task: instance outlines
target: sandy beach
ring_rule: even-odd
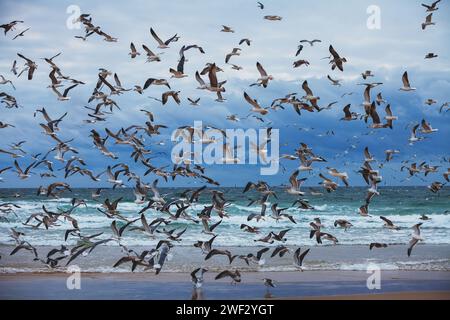
[[[204,286],[202,292],[203,299],[290,299],[444,299],[450,299],[450,272],[408,271],[383,271],[381,275],[381,290],[369,290],[366,285],[368,275],[364,272],[354,271],[310,271],[308,272],[250,272],[244,273],[242,283],[235,285],[230,284],[229,280],[213,280],[214,273],[206,273]],[[81,288],[77,290],[67,290],[66,281],[70,274],[58,273],[18,273],[18,274],[0,274],[0,299],[105,299],[135,300],[144,299],[148,300],[171,299],[182,300],[191,299],[193,291],[189,273],[163,273],[157,276],[149,273],[81,273]],[[263,278],[275,279],[276,287],[267,290],[262,283]]]

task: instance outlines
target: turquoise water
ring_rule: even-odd
[[[450,244],[450,188],[445,188],[437,195],[432,193],[425,187],[380,187],[380,196],[374,198],[370,206],[371,217],[362,217],[358,215],[358,209],[364,202],[366,188],[350,187],[352,188],[339,188],[337,192],[320,196],[311,196],[310,189],[305,188],[306,194],[304,198],[308,200],[315,210],[303,210],[291,207],[286,211],[295,217],[297,225],[285,220],[277,222],[269,216],[263,221],[247,223],[247,216],[251,213],[260,213],[260,205],[247,206],[250,198],[255,198],[259,195],[253,191],[243,194],[241,188],[221,188],[230,204],[227,210],[230,217],[224,219],[216,231],[220,236],[215,240],[215,245],[239,246],[255,246],[259,244],[253,240],[272,231],[277,232],[287,228],[291,228],[287,238],[287,245],[313,245],[314,241],[309,239],[309,223],[316,217],[320,217],[324,226],[323,231],[330,233],[338,238],[340,245],[365,245],[374,241],[392,244],[408,244],[412,226],[418,222],[421,214],[427,214],[432,220],[425,221],[422,227],[422,234],[427,244]],[[22,224],[30,214],[39,212],[44,204],[49,210],[68,209],[72,197],[87,199],[87,207],[81,206],[74,210],[72,216],[77,219],[83,234],[103,232],[105,236],[111,236],[111,220],[97,210],[105,198],[114,199],[123,197],[118,208],[122,215],[130,218],[139,216],[138,212],[147,204],[135,204],[132,189],[110,190],[103,190],[98,202],[91,199],[92,189],[75,189],[72,194],[66,193],[59,199],[51,199],[36,196],[35,189],[0,189],[0,203],[11,202],[21,207],[3,216],[0,222],[0,244],[13,244],[9,229],[13,227],[26,233],[25,239],[35,245],[59,245],[64,243],[64,231],[72,226],[63,220],[59,225],[46,230],[42,229],[33,229]],[[177,246],[190,246],[199,239],[209,239],[207,235],[201,234],[202,226],[186,220],[178,220],[171,223],[168,228],[188,228]],[[157,243],[164,235],[151,240],[140,232],[126,231],[122,243],[128,245],[152,245]],[[279,199],[271,197],[270,203],[277,202],[281,208],[290,207],[295,199],[281,188],[274,188]],[[211,204],[211,193],[206,192],[201,195],[199,202],[192,205],[186,212],[195,217],[205,205]],[[241,222],[260,227],[261,235],[255,235],[244,232],[239,228]],[[168,200],[177,198],[184,189],[161,189],[161,194]],[[380,215],[386,216],[402,229],[398,231],[384,229]],[[354,226],[347,231],[333,226],[335,219],[348,219]],[[154,210],[150,210],[146,212],[147,220],[164,215]],[[214,212],[211,223],[221,220]],[[16,193],[20,193],[20,198],[12,197]],[[75,240],[69,240],[66,244],[73,244]],[[265,215],[270,215],[270,205]]]

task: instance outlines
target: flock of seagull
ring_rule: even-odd
[[[82,256],[86,256],[99,246],[110,242],[119,245],[124,255],[113,266],[129,265],[132,271],[139,267],[159,273],[170,256],[170,251],[188,229],[169,228],[173,221],[182,220],[203,226],[202,234],[212,237],[208,240],[197,241],[194,246],[200,249],[206,261],[220,255],[226,257],[231,266],[236,259],[248,264],[261,265],[265,263],[264,255],[273,247],[267,246],[255,253],[236,255],[226,249],[213,247],[213,242],[219,235],[220,224],[229,217],[227,209],[230,204],[225,193],[216,188],[221,184],[207,175],[206,168],[191,162],[190,155],[180,154],[178,162],[170,169],[153,165],[150,151],[143,138],[159,136],[168,125],[156,122],[152,111],[140,110],[146,121],[114,132],[105,127],[104,132],[92,128],[89,136],[94,146],[105,157],[114,160],[120,159],[107,145],[125,145],[130,148],[130,159],[147,169],[143,176],[136,174],[125,161],[108,166],[103,172],[93,172],[72,145],[73,139],[63,139],[59,126],[66,120],[67,112],[61,115],[50,115],[44,107],[35,111],[34,116],[41,119],[40,127],[54,146],[38,154],[31,155],[25,151],[26,141],[20,141],[0,150],[0,154],[13,158],[11,166],[0,168],[0,175],[8,171],[14,171],[19,179],[25,180],[40,170],[41,179],[57,178],[56,171],[63,170],[65,179],[74,176],[82,176],[98,183],[104,175],[113,189],[133,184],[136,204],[146,204],[134,218],[124,217],[118,207],[123,198],[99,200],[103,189],[94,190],[91,198],[100,203],[99,213],[111,219],[111,236],[104,238],[102,233],[88,235],[83,232],[72,214],[81,206],[87,206],[85,199],[73,199],[70,208],[51,211],[44,204],[41,211],[31,214],[23,223],[24,227],[46,230],[67,222],[71,227],[65,231],[64,241],[75,238],[78,242],[73,248],[63,244],[42,256],[32,244],[24,239],[25,232],[11,228],[11,236],[16,245],[10,255],[22,250],[28,250],[36,260],[51,268],[66,266]],[[128,88],[124,87],[117,73],[101,68],[88,103],[94,102],[96,107],[84,106],[88,111],[84,124],[103,123],[119,106],[113,97],[132,91],[141,95],[153,85],[168,88],[160,97],[150,97],[164,105],[173,100],[177,105],[182,103],[181,92],[172,89],[172,82],[189,76],[185,73],[186,55],[194,51],[198,54],[205,54],[205,49],[195,44],[181,45],[177,67],[169,69],[170,78],[149,78],[143,84]],[[242,232],[257,235],[254,241],[265,245],[276,244],[270,257],[282,257],[292,250],[285,245],[288,229],[259,236],[258,221],[271,219],[275,222],[284,220],[296,225],[296,217],[269,200],[277,199],[276,193],[266,181],[255,181],[247,184],[242,192],[254,194],[248,206],[258,204],[262,211],[248,215],[247,223],[240,226]],[[364,121],[372,129],[392,129],[398,118],[380,92],[372,99],[372,91],[383,83],[378,82],[363,82],[363,114],[353,111],[350,103],[344,107],[342,121]],[[263,106],[244,90],[243,98],[251,106],[250,115],[262,122],[267,122],[267,114],[291,106],[297,114],[330,110],[337,101],[321,108],[320,99],[306,80],[302,84],[303,96],[293,93],[274,99],[270,106]],[[280,160],[300,162],[297,170],[290,175],[289,184],[284,191],[296,198],[292,206],[304,210],[314,210],[300,187],[308,178],[299,178],[300,173],[312,172],[314,163],[327,163],[325,158],[315,153],[310,146],[302,143],[294,153],[281,155]],[[384,165],[374,166],[378,162],[366,146],[359,172],[369,187],[364,203],[358,210],[361,217],[370,217],[369,205],[374,197],[380,194],[377,187],[382,180],[379,169]],[[66,75],[56,61],[60,53],[44,60],[50,69],[48,89],[53,91],[58,101],[68,101],[73,89],[86,83]],[[225,102],[226,81],[218,78],[225,70],[215,63],[207,63],[203,69],[195,72],[196,89],[209,91],[217,102]],[[206,185],[199,188],[186,190],[180,195],[169,198],[158,190],[158,180],[174,180],[179,176],[198,180]],[[76,21],[83,25],[85,34],[74,36],[84,42],[98,35],[106,42],[119,41],[93,22],[91,14],[82,14]],[[124,233],[139,232],[152,239],[160,239],[155,248],[138,252],[121,243]],[[336,191],[339,186],[337,179],[346,186],[350,186],[348,173],[328,166],[327,172],[319,174],[323,188],[328,193]],[[321,244],[325,240],[337,245],[338,239],[327,231],[318,217],[310,223],[310,238]],[[16,54],[25,63],[20,71],[16,59],[12,64],[11,73],[17,77],[25,75],[31,81],[38,67],[37,62],[21,53]],[[424,162],[419,164],[405,161],[400,171],[408,171],[409,177],[439,173],[439,167]],[[60,181],[38,187],[37,195],[49,198],[57,198],[64,192],[72,192],[69,183]],[[411,127],[410,145],[422,141],[429,135],[439,131],[424,119]],[[161,53],[157,53],[144,44],[141,49],[131,42],[129,56],[131,60],[144,56],[148,63],[157,63],[162,60]],[[233,63],[253,41],[244,37],[225,57],[224,63],[238,72],[242,67]],[[347,60],[330,44],[328,60],[331,70],[343,72]],[[250,86],[267,88],[274,78],[259,61],[255,63],[259,76]],[[166,50],[182,39],[176,34],[164,40],[150,27],[150,35],[154,40],[157,49]],[[187,135],[190,142],[207,144],[215,141],[204,135],[194,136],[194,127],[184,126],[178,128],[180,135]],[[214,279],[229,278],[235,283],[242,281],[238,268],[229,268],[219,273]],[[0,203],[0,218],[6,220],[21,207],[13,203]],[[415,245],[423,239],[420,234],[421,221],[413,226],[413,232],[406,254],[410,256]],[[293,252],[293,264],[303,272],[303,262],[310,250],[298,248]],[[10,93],[0,92],[1,103],[8,109],[21,107],[16,98]],[[206,268],[200,266],[190,274],[195,289],[201,289]],[[438,8],[439,0],[430,5],[423,5],[429,14],[421,29],[435,25],[431,17]],[[312,47],[321,43],[320,39],[300,40],[294,57],[300,56],[306,45]],[[7,37],[24,22],[15,20],[0,26]],[[409,92],[416,90],[410,83],[408,73],[404,72],[399,90]],[[198,213],[193,215],[191,208],[202,197],[210,202]],[[353,226],[349,220],[338,219],[333,226],[347,230]],[[395,231],[399,229],[392,220],[382,216],[383,227]],[[428,187],[431,192],[438,193],[446,183],[435,181]],[[385,164],[391,160],[400,150],[385,150]],[[307,67],[311,64],[304,59],[293,61],[293,68]],[[283,17],[266,14],[263,19],[276,23]],[[12,81],[1,75],[0,84],[15,88]],[[342,86],[341,80],[326,75],[332,86]],[[369,243],[369,249],[386,248],[387,243]],[[364,81],[375,76],[369,69],[360,74]],[[0,121],[0,130],[11,130],[15,125]],[[267,152],[267,143],[255,147],[261,155]],[[159,211],[162,216],[149,219],[149,209]],[[149,185],[142,180],[150,174],[158,177]],[[13,35],[12,40],[26,36],[27,28]],[[219,32],[234,33],[233,27],[223,25]],[[194,106],[199,105],[201,99],[188,97],[188,102]],[[237,114],[227,116],[227,120],[236,122],[241,120]],[[56,162],[64,165],[58,170],[50,157],[53,153]],[[449,111],[449,102],[442,104],[440,112]],[[225,145],[227,157],[232,162],[236,160]],[[269,287],[274,286],[274,281],[266,278],[263,283]],[[450,168],[441,175],[449,183]],[[429,52],[424,59],[436,59],[438,55]],[[378,108],[384,105],[385,117],[380,117]],[[30,157],[33,162],[26,164],[22,158]],[[264,4],[257,2],[260,10],[266,10]],[[318,190],[312,190],[311,195],[322,195]],[[430,105],[438,103],[430,98],[426,103]],[[430,219],[424,215],[419,218],[424,221]]]

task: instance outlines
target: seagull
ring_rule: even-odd
[[[298,248],[294,253],[294,266],[302,271],[303,271],[302,265],[304,260],[305,256],[309,253],[310,249],[305,250],[302,254],[301,252],[301,248]]]
[[[299,61],[295,61],[293,64],[293,67],[296,68],[297,68],[303,65],[308,66],[311,64],[306,60],[297,60]]]
[[[380,105],[385,103],[387,102],[383,99],[382,94],[381,92],[377,94],[376,101],[377,105]]]
[[[318,39],[315,39],[311,40],[301,40],[300,43],[308,43],[311,47],[314,46],[314,43],[321,43],[322,41]]]
[[[322,184],[326,191],[329,193],[333,191],[336,191],[338,187],[338,184],[331,180],[332,179],[327,178],[320,173],[319,176],[323,181],[319,184]]]
[[[77,86],[79,84],[75,84],[65,89],[63,94],[62,94],[58,91],[56,87],[52,87],[52,90],[56,93],[58,97],[57,99],[60,101],[67,101],[71,99],[69,98],[71,97],[67,96],[70,90]]]
[[[265,259],[262,258],[262,255],[266,252],[270,250],[269,248],[264,248],[260,250],[259,250],[256,255],[255,255],[251,253],[246,256],[247,259],[249,259],[249,261],[253,262],[261,266],[265,264]]]
[[[265,279],[262,279],[264,284],[267,288],[272,287],[272,288],[275,287],[274,281],[273,280],[268,278],[263,278]]]
[[[340,82],[343,80],[336,79],[336,80],[331,78],[330,75],[327,75],[328,80],[330,80],[333,86],[339,86],[340,88],[341,84]]]
[[[11,80],[7,80],[3,75],[0,75],[0,84],[3,85],[9,83],[10,83],[13,89],[16,90],[15,86],[14,85]]]
[[[146,51],[147,57],[147,62],[155,62],[153,61],[159,62],[161,61],[160,56],[156,54],[151,51],[147,46],[143,45],[142,46],[145,51]]]
[[[238,270],[232,271],[227,270],[220,272],[215,278],[215,280],[221,279],[226,277],[230,277],[232,280],[232,284],[238,283],[241,282],[241,275],[239,271]]]
[[[290,176],[289,180],[291,187],[287,189],[287,193],[289,194],[302,196],[303,194],[304,196],[304,192],[300,191],[300,188],[303,182],[307,180],[307,178],[299,179],[297,179],[298,173],[299,175],[299,170],[297,170]]]
[[[374,77],[373,73],[371,72],[373,71],[367,70],[361,74],[363,79],[365,80],[369,77]]]
[[[397,116],[393,116],[390,106],[390,104],[388,104],[385,109],[386,115],[384,119],[387,120],[387,126],[392,129],[394,129],[393,128],[392,124],[394,120],[398,120],[398,118]]]
[[[436,0],[438,1],[434,1],[431,5],[424,4],[420,4],[428,10],[425,11],[430,12],[437,11],[439,8],[438,9],[437,4],[442,0]]]
[[[221,32],[233,33],[235,32],[231,27],[224,25],[222,25],[222,29]]]
[[[375,160],[371,154],[370,153],[368,147],[365,147],[364,152],[365,159],[363,160],[366,162],[371,162],[375,161]]]
[[[417,137],[417,130],[419,126],[419,123],[412,128],[412,131],[409,139],[408,140],[411,145],[416,142],[424,140],[424,137]]]
[[[233,48],[232,52],[227,54],[225,59],[225,63],[228,63],[231,57],[234,56],[239,56],[240,54],[241,49],[239,48]]]
[[[210,226],[209,225],[207,220],[206,219],[202,219],[203,228],[202,233],[214,236],[216,236],[217,235],[213,232],[216,227],[222,223],[222,220],[220,220],[216,223]]]
[[[417,168],[417,163],[412,163],[410,167],[403,166],[401,167],[401,171],[403,171],[403,169],[407,169],[409,172],[410,177],[414,176],[416,173],[420,173],[420,169]]]
[[[25,32],[26,32],[31,28],[28,28],[22,31],[16,35],[14,36],[12,40],[15,40],[16,38],[24,36]]]
[[[331,44],[329,47],[329,50],[333,58],[330,62],[331,64],[332,62],[332,70],[333,70],[337,67],[340,71],[344,71],[343,66],[343,64],[347,62],[346,58],[342,57],[342,59],[340,56],[335,50]]]
[[[17,75],[17,61],[15,60],[14,59],[13,64],[10,71],[15,75]]]
[[[205,268],[198,268],[194,270],[193,270],[190,275],[191,275],[191,279],[194,287],[195,289],[199,289],[202,287],[203,283],[203,275],[209,270]]]
[[[186,99],[190,102],[190,105],[194,106],[198,106],[199,104],[200,98],[194,99],[196,100],[189,98]]]
[[[344,114],[344,117],[339,120],[350,121],[357,120],[360,115],[358,113],[352,112],[350,110],[351,104],[349,104],[345,106],[343,110]]]
[[[179,53],[180,53],[180,57],[184,56],[184,52],[185,52],[191,49],[198,49],[200,53],[205,54],[205,52],[202,47],[199,46],[195,44],[191,45],[183,45]]]
[[[450,168],[448,168],[446,172],[443,173],[443,175],[444,179],[448,182],[450,182],[449,178],[450,174]]]
[[[430,106],[437,103],[437,101],[433,99],[430,98],[426,100],[425,103],[426,105]]]
[[[333,242],[333,245],[336,245],[338,243],[338,239],[334,236],[328,233],[320,233],[320,237],[326,240]]]
[[[253,40],[251,40],[247,38],[244,38],[239,41],[239,45],[243,45],[241,44],[246,43],[248,47],[249,45],[250,47],[250,45],[252,41]]]
[[[307,80],[305,80],[302,84],[302,88],[305,92],[306,94],[303,98],[309,101],[312,105],[317,107],[317,101],[321,98],[319,97],[314,95],[311,89],[309,88]]]
[[[450,107],[450,102],[446,102],[442,104],[440,108],[439,113],[442,113],[443,109],[446,108],[447,108],[446,113],[449,109],[450,111],[449,105]]]
[[[260,2],[257,2],[258,7],[262,10],[264,9],[264,4]]]
[[[370,243],[369,248],[369,250],[372,250],[374,248],[385,248],[389,245],[382,243]]]
[[[205,260],[207,260],[216,255],[220,255],[227,256],[230,264],[231,264],[234,258],[231,256],[231,252],[229,250],[225,250],[213,249],[209,251],[205,257]]]
[[[422,24],[422,30],[425,30],[427,26],[434,25],[437,23],[432,22],[432,19],[433,13],[430,13],[426,18],[425,22],[423,23]]]
[[[348,176],[347,172],[338,172],[337,169],[328,167],[326,168],[329,170],[328,172],[331,176],[336,177],[341,179],[348,188],[349,185],[348,180]]]
[[[130,45],[131,52],[129,54],[133,60],[136,56],[140,55],[139,51],[138,53],[137,51],[134,44],[133,43],[132,41]]]
[[[175,35],[164,42],[161,40],[152,28],[150,28],[150,32],[152,36],[158,43],[158,48],[162,49],[166,49],[169,48],[169,44],[177,38],[177,34],[175,34]]]
[[[163,242],[159,250],[159,256],[158,263],[154,265],[156,275],[158,275],[160,272],[166,260],[169,256],[169,252],[172,245],[171,246],[170,242]]]
[[[436,58],[439,56],[436,54],[432,53],[428,53],[425,57],[425,59],[431,59]]]
[[[393,159],[393,155],[395,154],[399,154],[400,152],[401,151],[397,150],[387,149],[389,150],[385,150],[386,158],[386,162],[388,162]]]
[[[440,131],[437,129],[435,129],[431,127],[430,123],[428,123],[424,118],[421,123],[422,129],[420,131],[421,133],[425,134],[429,134]]]
[[[162,98],[161,101],[164,106],[168,101],[168,98],[171,97],[172,97],[175,102],[179,105],[181,102],[179,95],[180,91],[167,91],[162,94]]]
[[[396,226],[392,223],[392,221],[387,218],[383,216],[380,216],[380,220],[381,218],[385,223],[383,227],[391,230],[398,230],[396,231],[400,230],[400,227]]]
[[[24,23],[24,21],[16,20],[15,20],[8,23],[0,25],[0,28],[3,28],[4,30],[4,34],[6,35],[9,31],[14,30],[16,25],[19,23]]]
[[[26,68],[21,71],[18,76],[18,77],[26,70],[28,70],[28,80],[32,80],[34,72],[37,68],[37,64],[33,61],[27,58],[21,54],[19,53],[17,53],[18,56],[26,61],[25,66],[26,64]]]
[[[437,193],[441,190],[444,185],[443,183],[438,182],[434,182],[429,186],[428,187],[428,188],[431,192],[436,193]]]
[[[232,66],[231,69],[236,70],[238,71],[243,69],[243,67],[233,64],[230,65]]]
[[[122,180],[119,180],[118,177],[121,172],[120,170],[116,171],[113,175],[113,173],[110,166],[108,166],[106,172],[108,176],[108,182],[113,184],[113,189],[118,186],[120,187],[124,185],[123,184]]]
[[[188,77],[188,75],[184,74],[184,66],[185,58],[183,54],[177,66],[177,70],[175,70],[171,68],[169,70],[172,74],[171,78],[181,78]]]
[[[300,54],[304,47],[303,45],[298,45],[297,50],[295,55],[296,57]]]
[[[271,21],[281,21],[282,19],[282,17],[281,16],[273,15],[267,15],[263,17],[265,18],[264,19]]]
[[[164,204],[165,202],[164,198],[161,196],[157,188],[158,179],[157,179],[155,180],[154,180],[151,186],[151,189],[153,193],[153,197],[150,199],[155,202]]]
[[[36,163],[36,162],[31,163],[25,170],[22,170],[19,165],[16,159],[14,162],[15,169],[16,167],[16,172],[18,173],[18,177],[23,180],[29,178],[31,174],[30,170],[33,168]]]
[[[239,120],[241,119],[237,116],[239,115],[233,114],[226,117],[226,119],[230,121],[237,122],[241,121]]]
[[[241,231],[243,229],[244,232],[253,233],[257,234],[258,232],[259,234],[259,228],[250,226],[245,224],[241,224],[240,227]]]
[[[217,73],[219,69],[215,64],[211,64],[207,71],[210,84],[208,87],[203,81],[204,87],[204,89],[207,89],[208,91],[217,92],[220,99],[219,93],[224,92],[225,92],[225,87],[224,89],[223,85],[226,81],[219,83],[217,79]],[[201,79],[199,75],[197,78],[197,74],[196,78],[199,83],[201,83],[200,81]],[[199,87],[202,88],[203,90],[203,87]]]
[[[266,115],[268,112],[267,108],[263,108],[258,104],[257,100],[253,99],[245,92],[244,93],[244,97],[247,102],[253,106],[251,110],[251,112],[255,112],[260,114],[262,115]]]
[[[423,239],[420,234],[421,232],[420,228],[422,224],[423,223],[418,223],[412,227],[413,231],[412,238],[409,243],[409,246],[407,252],[409,258],[410,256],[413,248],[419,241],[423,241]]]
[[[364,93],[364,100],[363,104],[362,104],[365,110],[366,114],[365,119],[366,124],[367,122],[367,120],[370,115],[370,111],[372,107],[372,103],[370,95],[371,86],[369,85],[367,86],[366,87]]]
[[[165,79],[160,79],[150,78],[148,79],[147,79],[144,85],[143,90],[145,90],[151,85],[162,85],[167,86],[170,90],[171,88],[167,80]]]
[[[15,126],[8,123],[7,123],[0,121],[0,129],[2,129],[10,127],[15,127]]]
[[[346,230],[353,226],[349,221],[343,219],[339,219],[335,221],[334,224],[335,227],[340,226],[338,227],[344,228],[345,231],[348,231]]]
[[[406,70],[402,77],[403,87],[399,89],[402,91],[413,91],[417,89],[415,88],[411,88],[411,85],[409,84],[408,73]]]
[[[362,206],[359,209],[359,214],[364,217],[369,217],[371,216],[367,213],[369,212],[368,208],[368,204],[366,204]]]
[[[251,86],[256,85],[261,86],[261,85],[265,88],[267,88],[269,81],[274,79],[272,75],[268,75],[264,68],[262,66],[258,61],[256,65],[260,74],[260,78],[258,78],[257,82],[251,85]]]

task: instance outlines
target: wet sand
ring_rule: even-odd
[[[414,271],[384,271],[381,275],[381,290],[369,290],[366,284],[368,273],[356,271],[310,271],[308,272],[247,272],[242,274],[242,282],[236,285],[231,285],[229,279],[214,280],[215,273],[211,272],[205,273],[205,281],[202,292],[202,299],[263,299],[267,298],[290,299],[447,299],[450,295],[450,272]],[[69,290],[66,284],[69,274],[59,273],[15,273],[15,274],[0,274],[0,299],[115,299],[136,300],[191,299],[193,291],[189,273],[162,273],[157,276],[152,273],[82,273],[80,278],[81,290]],[[268,291],[262,283],[262,279],[267,277],[275,280],[276,286]]]
[[[362,295],[333,296],[321,297],[316,297],[304,298],[304,300],[450,300],[450,291],[445,292],[413,292],[393,293]]]
[[[310,247],[310,251],[304,261],[304,267],[306,271],[317,270],[337,270],[344,271],[355,270],[366,271],[369,264],[376,264],[381,270],[405,270],[450,271],[450,245],[419,244],[415,247],[412,256],[408,257],[406,253],[407,245],[391,245],[387,248],[370,250],[368,246],[356,245],[341,245],[333,246],[329,245],[302,247],[303,250]],[[270,246],[271,250],[264,255],[265,264],[261,266],[254,264],[246,265],[242,259],[234,259],[232,266],[229,266],[228,258],[224,256],[217,256],[205,261],[205,257],[197,247],[176,245],[171,251],[172,255],[171,259],[164,264],[163,272],[174,272],[189,273],[200,266],[206,267],[211,271],[220,271],[226,268],[235,267],[245,271],[295,271],[296,269],[293,264],[292,254],[287,254],[281,258],[277,256],[272,258],[270,256],[275,246]],[[130,272],[130,264],[124,264],[116,268],[111,267],[125,254],[116,246],[100,246],[89,255],[85,257],[81,256],[71,263],[80,267],[83,272],[97,272],[101,273],[118,272]],[[0,252],[2,256],[0,263],[0,272],[18,272],[49,271],[44,264],[34,261],[31,253],[25,250],[21,250],[13,256],[9,255],[15,246],[0,245]],[[263,246],[220,247],[216,245],[216,248],[229,250],[232,254],[245,255],[249,253],[255,254]],[[54,248],[50,246],[38,246],[37,250],[40,257],[45,257],[50,250]],[[149,248],[142,246],[131,246],[130,249],[140,252]],[[62,267],[60,271],[65,271],[65,260],[60,263]],[[135,272],[142,272],[142,268],[138,267]],[[292,253],[297,247],[290,246]]]

